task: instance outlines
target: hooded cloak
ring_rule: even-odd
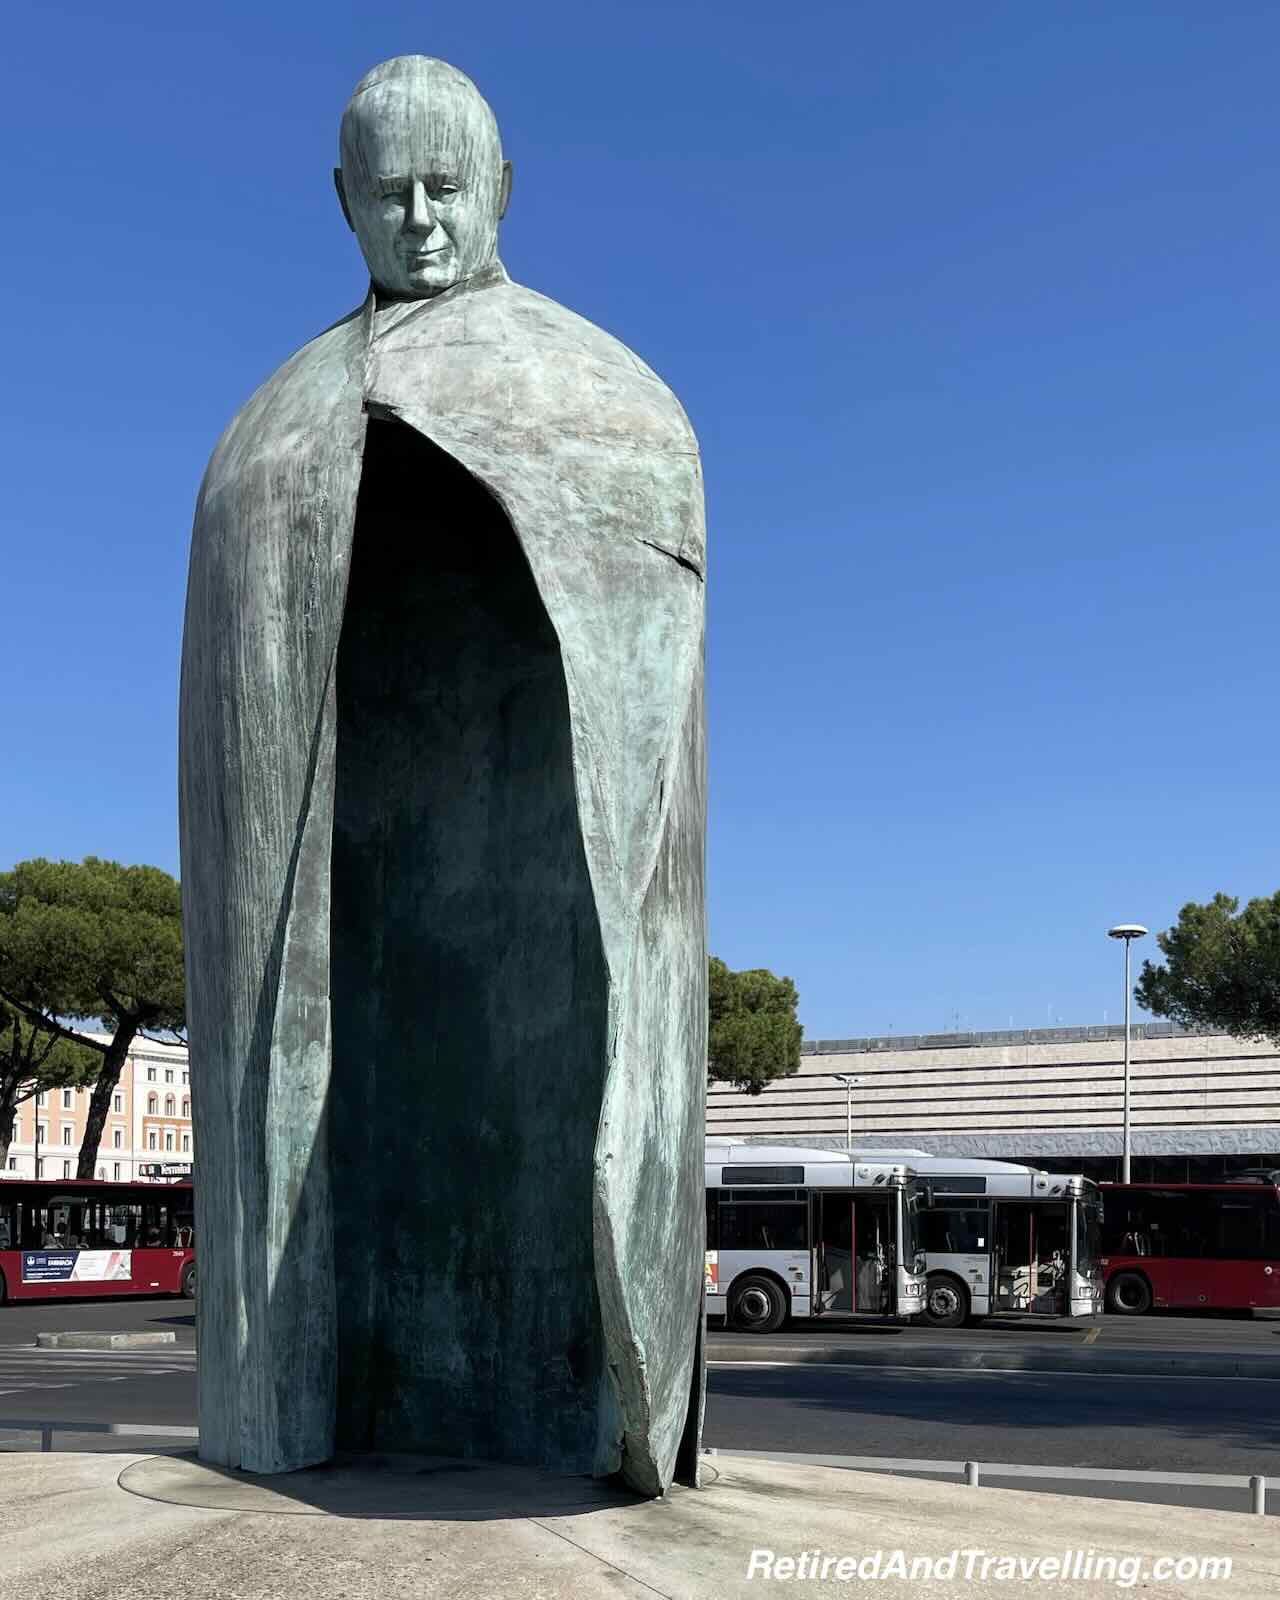
[[[350,1446],[481,1456],[622,1478],[649,1495],[695,1475],[702,1400],[703,1120],[707,1007],[704,913],[703,500],[696,440],[671,391],[622,344],[550,300],[512,283],[498,263],[438,297],[381,307],[375,298],[300,350],[241,409],[214,450],[196,505],[184,639],[181,702],[181,831],[193,1091],[197,1124],[201,1456],[261,1473],[302,1467]]]

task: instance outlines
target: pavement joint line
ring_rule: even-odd
[[[886,1362],[725,1362],[709,1359],[706,1366],[780,1366],[790,1373],[948,1373],[954,1378],[1111,1378],[1126,1382],[1155,1382],[1173,1378],[1205,1384],[1280,1384],[1280,1378],[1251,1378],[1250,1374],[1226,1373],[1092,1373],[1067,1366],[893,1366]]]
[[[1251,1475],[1231,1475],[1128,1469],[1090,1468],[1029,1464],[996,1463],[983,1460],[978,1462],[983,1479],[993,1476],[1022,1477],[1084,1481],[1246,1489],[1250,1486]],[[773,1451],[741,1450],[717,1448],[716,1457],[768,1460],[789,1463],[830,1465],[852,1470],[927,1472],[963,1476],[966,1463],[962,1461]]]

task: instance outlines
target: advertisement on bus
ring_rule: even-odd
[[[110,1282],[130,1279],[132,1251],[126,1250],[43,1250],[23,1252],[21,1276],[23,1283],[56,1282]]]

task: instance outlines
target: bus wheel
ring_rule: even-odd
[[[948,1274],[940,1273],[928,1275],[923,1316],[925,1321],[936,1327],[957,1327],[964,1323],[968,1315],[969,1303],[967,1290],[959,1280]]]
[[[761,1275],[748,1275],[735,1284],[727,1320],[732,1327],[740,1331],[765,1334],[776,1332],[782,1325],[788,1313],[787,1301],[779,1285],[771,1278]]]
[[[1152,1293],[1146,1278],[1138,1272],[1122,1272],[1113,1277],[1108,1284],[1106,1301],[1108,1311],[1119,1314],[1142,1315],[1150,1311],[1152,1303]]]
[[[190,1262],[183,1270],[180,1281],[180,1291],[183,1297],[190,1299],[194,1299],[196,1295],[196,1269],[195,1262]]]

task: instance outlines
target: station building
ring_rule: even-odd
[[[846,1138],[846,1088],[833,1074],[851,1075],[851,1133],[856,1148],[914,1148],[936,1154],[986,1156],[1114,1181],[1121,1176],[1123,1109],[1123,1026],[1098,1026],[804,1042],[799,1072],[752,1096],[719,1084],[709,1086],[707,1134],[842,1148]],[[1213,1182],[1249,1168],[1280,1168],[1280,1052],[1274,1044],[1160,1022],[1133,1024],[1130,1055],[1131,1175],[1133,1182]]]
[[[848,1104],[853,1144],[860,1149],[904,1149],[1005,1159],[1106,1180],[1120,1178],[1123,1093],[1123,1027],[1103,1026],[804,1041],[799,1072],[753,1096],[716,1083],[708,1088],[707,1134],[837,1148],[846,1142],[846,1089],[835,1074],[856,1077]],[[1248,1168],[1280,1169],[1280,1049],[1267,1042],[1146,1021],[1131,1028],[1131,1166],[1133,1182],[1219,1181]],[[117,1086],[95,1166],[99,1179],[130,1181],[195,1162],[187,1047],[137,1039]],[[74,1177],[91,1091],[54,1088],[20,1107],[1,1179],[33,1176],[36,1121],[40,1124],[41,1176]]]

